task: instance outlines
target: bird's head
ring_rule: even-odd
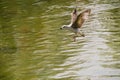
[[[70,27],[67,25],[62,25],[64,26],[60,27],[61,31],[63,29],[66,29]]]

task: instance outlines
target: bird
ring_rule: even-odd
[[[87,9],[78,14],[78,12],[76,8],[75,8],[71,14],[71,23],[68,25],[62,25],[64,26],[60,27],[61,31],[62,29],[66,29],[71,31],[75,33],[75,35],[73,37],[74,41],[76,41],[76,37],[79,37],[79,35],[83,36],[84,38],[85,36],[83,32],[81,32],[81,28],[83,24],[88,18],[91,12],[91,9]]]

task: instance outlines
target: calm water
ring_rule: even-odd
[[[75,0],[0,0],[0,80],[120,80],[120,0],[78,0],[79,2],[77,3],[79,11],[80,11],[86,8],[92,8],[92,13],[89,20],[83,25],[82,29],[87,37],[78,37],[76,42],[73,42],[72,37],[72,33],[68,31],[60,30],[58,29],[64,24],[68,24],[70,21],[70,14],[73,9],[75,5]]]

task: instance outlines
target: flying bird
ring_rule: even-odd
[[[85,21],[86,20],[87,20],[91,12],[91,9],[87,9],[78,14],[77,11],[76,7],[71,14],[71,23],[68,25],[64,25],[61,27],[59,28],[61,29],[65,29],[70,30],[75,33],[75,36],[73,37],[74,41],[76,41],[76,37],[78,37],[80,35],[84,37],[85,36],[80,30],[82,29],[80,29]]]

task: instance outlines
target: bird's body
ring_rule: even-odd
[[[81,33],[80,29],[82,26],[82,25],[85,21],[86,20],[87,20],[89,15],[90,15],[91,10],[89,9],[86,10],[82,12],[81,12],[78,16],[77,11],[75,8],[71,15],[71,23],[68,25],[64,25],[60,28],[62,29],[66,29],[71,31],[75,33],[74,40],[75,42],[75,38],[80,34],[81,36],[85,36],[83,35],[85,34]]]
[[[67,25],[65,29],[69,30],[75,33],[78,33],[80,30],[80,28],[76,28],[72,27],[72,24],[68,24],[70,25]]]

